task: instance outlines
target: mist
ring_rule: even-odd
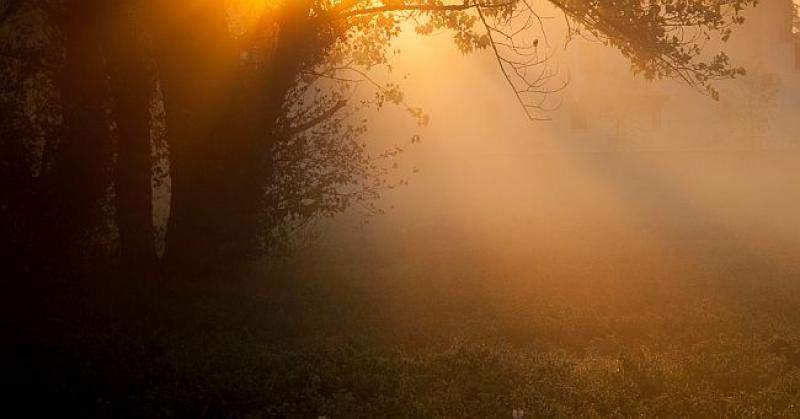
[[[495,1],[269,0],[130,2],[47,1],[0,3],[0,109],[0,155],[0,254],[7,256],[2,307],[10,402],[0,406],[11,417],[481,418],[800,417],[800,7],[790,0]]]
[[[792,270],[800,234],[797,217],[800,193],[797,188],[800,145],[797,120],[799,79],[790,27],[788,36],[775,29],[785,18],[774,4],[757,9],[724,50],[749,74],[719,83],[719,101],[674,80],[647,80],[631,73],[623,56],[598,41],[569,35],[561,20],[545,29],[553,52],[550,64],[568,84],[553,95],[558,107],[532,122],[516,101],[491,54],[462,55],[451,48],[448,31],[422,38],[409,33],[397,41],[402,52],[391,63],[394,73],[406,75],[403,85],[407,100],[421,105],[430,118],[429,126],[417,127],[401,109],[385,109],[371,117],[369,138],[375,148],[399,146],[404,150],[392,175],[410,183],[384,192],[378,204],[385,214],[369,216],[358,208],[323,223],[323,239],[313,247],[340,249],[344,244],[354,252],[444,252],[463,245],[497,258],[498,269],[511,258],[534,266],[536,258],[562,260],[565,266],[589,256],[589,263],[648,271],[644,264],[652,262],[651,273],[698,264],[723,265],[749,257]],[[412,135],[421,135],[420,143],[411,143]]]

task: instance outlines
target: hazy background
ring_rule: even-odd
[[[800,238],[800,169],[797,111],[800,107],[800,71],[796,65],[790,15],[777,2],[762,4],[729,43],[719,46],[749,71],[745,78],[717,83],[722,98],[718,102],[674,80],[647,81],[630,73],[628,62],[616,51],[584,37],[570,37],[557,11],[546,22],[547,39],[560,80],[569,80],[567,87],[553,96],[562,104],[557,110],[540,114],[551,120],[531,121],[524,115],[490,53],[460,55],[446,32],[423,38],[410,32],[397,42],[401,53],[392,61],[393,77],[402,77],[407,103],[422,107],[430,117],[430,125],[421,128],[400,108],[386,108],[371,117],[369,139],[377,150],[397,145],[404,149],[393,176],[409,180],[409,185],[386,191],[380,205],[387,214],[365,218],[359,208],[321,224],[322,238],[313,248],[340,251],[344,248],[357,254],[405,252],[451,252],[466,247],[502,264],[512,257],[520,264],[557,260],[563,269],[576,269],[576,264],[607,265],[620,269],[645,269],[648,275],[693,264],[744,263],[759,259],[794,267]],[[423,136],[419,144],[410,143],[414,134]],[[659,267],[642,265],[645,258]]]
[[[718,83],[720,102],[673,80],[650,82],[632,75],[626,58],[595,40],[569,35],[560,14],[548,11],[539,45],[553,55],[548,65],[559,71],[552,83],[570,82],[550,99],[560,107],[528,120],[490,53],[459,54],[448,32],[421,37],[408,30],[398,41],[391,74],[376,66],[350,102],[373,97],[375,83],[400,82],[408,106],[423,108],[430,121],[421,127],[403,106],[372,107],[352,117],[369,125],[365,139],[374,155],[398,147],[404,151],[388,163],[391,188],[382,191],[379,214],[360,204],[297,232],[300,246],[285,257],[269,257],[261,264],[174,274],[171,269],[106,274],[102,265],[97,280],[23,284],[27,299],[10,292],[2,317],[12,331],[9,359],[13,398],[31,415],[37,409],[81,412],[81,417],[292,417],[507,418],[523,409],[531,417],[800,417],[800,137],[800,49],[789,1],[764,0],[729,44],[719,46],[749,71],[748,76]],[[163,234],[170,206],[170,176],[157,185],[156,223]],[[196,191],[224,191],[230,183],[199,183]],[[197,222],[189,239],[214,241]],[[209,263],[196,253],[188,261],[200,271]],[[166,170],[164,141],[157,157]]]

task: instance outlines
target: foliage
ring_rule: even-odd
[[[714,0],[694,1],[690,0],[634,1],[588,2],[579,0],[555,1],[579,24],[577,30],[585,30],[617,48],[630,59],[634,70],[648,78],[678,77],[690,85],[703,88],[716,98],[719,94],[709,83],[713,81],[742,75],[745,70],[731,66],[728,56],[723,53],[712,55],[709,59],[704,50],[708,42],[715,38],[726,42],[731,35],[733,26],[745,22],[742,12],[746,7],[756,5],[758,0]]]
[[[549,56],[540,47],[535,25],[541,18],[529,1],[498,1],[451,3],[436,1],[344,1],[316,4],[319,37],[334,36],[334,41],[314,67],[304,71],[297,87],[287,100],[291,110],[283,124],[289,126],[317,120],[325,126],[291,136],[277,147],[276,157],[279,168],[271,193],[270,202],[278,202],[279,208],[268,208],[269,230],[285,237],[286,225],[275,220],[296,221],[291,226],[346,208],[351,200],[369,204],[387,184],[383,176],[385,169],[378,168],[357,139],[365,133],[363,125],[354,125],[337,114],[348,101],[353,84],[366,82],[377,90],[374,105],[379,108],[387,102],[403,106],[424,125],[426,117],[420,110],[406,105],[400,87],[394,83],[378,84],[367,73],[376,66],[386,67],[391,74],[390,58],[393,40],[413,21],[416,34],[427,35],[444,29],[452,33],[455,46],[465,54],[491,48],[523,108],[532,119],[545,118],[554,105],[551,95],[562,88],[548,64]],[[743,23],[741,11],[755,1],[741,0],[736,2],[589,2],[585,1],[553,2],[569,18],[577,33],[584,31],[602,39],[630,59],[634,70],[648,78],[677,77],[718,97],[711,82],[743,74],[743,69],[732,67],[723,52],[704,62],[704,43],[715,36],[724,41],[730,36],[733,25]],[[272,10],[280,10],[280,5],[272,4]]]
[[[163,184],[187,180],[174,191],[198,189],[170,201],[171,217],[186,219],[170,223],[175,236],[187,238],[184,248],[205,240],[207,247],[246,248],[228,242],[251,243],[250,236],[258,231],[266,248],[298,226],[358,203],[376,212],[372,203],[382,189],[396,184],[387,178],[391,159],[400,149],[371,151],[362,112],[389,104],[400,106],[422,125],[428,123],[424,111],[406,102],[400,84],[391,76],[391,57],[396,51],[392,43],[403,31],[412,28],[419,34],[449,31],[455,47],[464,53],[486,50],[493,54],[520,105],[531,119],[543,119],[559,102],[556,94],[564,85],[551,61],[538,4],[530,0],[443,1],[439,0],[327,0],[202,2],[200,9],[192,9],[193,2],[152,3],[131,1],[118,3],[55,1],[20,2],[12,0],[1,5],[2,67],[4,108],[14,109],[2,126],[11,132],[3,136],[4,157],[2,171],[13,171],[54,209],[65,206],[41,191],[40,174],[53,180],[52,190],[69,190],[69,178],[51,166],[51,155],[67,150],[60,132],[71,132],[62,118],[65,88],[81,80],[66,80],[64,56],[69,35],[64,26],[64,16],[86,9],[82,29],[103,33],[108,30],[135,40],[114,46],[105,41],[95,62],[107,62],[115,55],[143,65],[160,80],[114,90],[122,81],[109,64],[106,78],[90,82],[101,91],[91,93],[109,109],[93,119],[107,118],[110,142],[125,115],[115,115],[113,111],[126,92],[161,88],[150,108],[150,133],[166,132],[166,149],[156,134],[147,139],[158,154],[124,181]],[[636,0],[614,1],[565,0],[549,2],[564,13],[574,32],[598,37],[630,59],[633,69],[648,78],[675,77],[716,97],[712,82],[741,75],[743,70],[732,65],[725,54],[710,54],[706,48],[716,40],[727,41],[734,25],[742,23],[742,9],[755,5],[756,0]],[[143,209],[120,208],[112,198],[122,196],[120,178],[108,185],[108,198],[100,200],[104,219],[116,214],[134,215]],[[71,162],[72,167],[108,167],[112,175],[121,177],[120,162],[133,158],[119,151],[97,155],[103,162]],[[100,242],[116,242],[114,220],[100,221],[97,226],[74,226],[82,230],[100,232]],[[170,16],[192,12],[203,30],[177,29]],[[354,95],[357,85],[370,87],[375,96],[367,101]],[[215,195],[226,205],[210,205],[198,197],[204,193]],[[239,217],[255,205],[257,200],[259,226],[249,217]],[[379,68],[388,72],[389,81],[376,81],[373,76]],[[20,195],[3,185],[4,202]],[[175,173],[193,166],[204,167],[184,176]],[[191,98],[171,107],[168,97]],[[118,230],[134,232],[153,228],[144,225]],[[172,165],[183,156],[196,162]],[[225,98],[225,106],[214,102],[215,94]],[[90,42],[107,36],[90,36],[80,42]],[[227,84],[217,81],[226,77],[232,80]],[[229,74],[216,74],[223,67]]]

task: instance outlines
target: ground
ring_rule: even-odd
[[[799,209],[796,158],[778,154],[744,158],[738,154],[712,157],[695,154],[676,159],[650,156],[585,155],[582,175],[540,155],[531,165],[540,179],[529,184],[535,201],[503,211],[500,218],[476,218],[483,208],[442,221],[440,217],[409,222],[408,216],[388,215],[357,231],[328,230],[320,241],[279,262],[264,263],[217,282],[178,281],[166,276],[137,280],[114,278],[36,291],[38,304],[7,310],[11,340],[5,346],[9,388],[2,391],[30,416],[46,414],[127,417],[289,417],[510,418],[513,409],[523,409],[531,417],[800,417],[800,239],[793,209]],[[484,197],[484,206],[509,205],[502,191]],[[545,188],[544,176],[559,180],[559,187]]]

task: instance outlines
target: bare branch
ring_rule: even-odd
[[[300,124],[289,128],[287,134],[292,136],[312,128],[324,122],[335,115],[340,110],[347,105],[347,100],[339,100],[334,106],[311,119]]]

